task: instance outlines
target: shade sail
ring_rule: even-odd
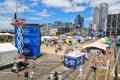
[[[99,42],[96,42],[83,46],[83,48],[88,48],[93,47],[101,49],[105,51],[106,51],[107,45]]]

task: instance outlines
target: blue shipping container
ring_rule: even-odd
[[[76,65],[77,61],[77,60],[72,58],[64,57],[64,66],[70,68],[74,68],[75,70],[77,63]]]
[[[68,57],[64,57],[64,66],[70,68],[74,68],[72,69],[78,68],[83,65],[83,58],[79,57],[77,59]]]
[[[31,56],[38,57],[40,54],[40,47],[23,47],[23,55],[27,56]],[[18,52],[20,55],[19,49]]]
[[[40,35],[40,27],[34,26],[24,26],[22,27],[23,31],[22,29],[23,35],[25,37],[39,37]],[[15,26],[15,36],[19,35],[18,34],[18,28],[19,27]]]
[[[40,38],[36,37],[23,37],[23,43],[25,47],[31,47],[36,46],[40,46],[41,40],[40,42]],[[15,38],[15,45],[19,44],[18,43],[17,38]]]

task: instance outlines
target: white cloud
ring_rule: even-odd
[[[12,29],[12,25],[9,24],[12,22],[12,18],[11,17],[1,16],[0,17],[0,26],[1,24],[0,28],[3,29]]]
[[[93,17],[91,16],[92,17],[88,17],[84,20],[87,21],[93,21]]]
[[[41,20],[43,18],[41,17],[31,17],[28,19],[33,20]]]
[[[79,0],[77,1],[77,0],[72,0],[71,2],[70,0],[41,0],[42,3],[45,4],[47,7],[55,7],[55,8],[60,8],[63,11],[68,13],[68,12],[79,12],[79,11],[84,11],[86,7],[84,6],[83,5],[82,6],[77,4],[83,4],[85,1],[84,0]],[[87,1],[87,0],[86,0]]]
[[[120,13],[120,5],[119,7],[120,3],[118,3],[111,5],[109,8],[109,13],[111,14]]]
[[[71,5],[68,0],[41,0],[42,3],[49,7],[55,7],[59,8],[64,7],[70,7]]]
[[[5,1],[0,3],[0,13],[5,14],[5,13],[8,14],[8,13],[11,14],[15,12],[16,10],[16,0],[5,0]],[[28,9],[30,8],[24,5],[18,3],[20,2],[17,2],[18,6],[18,12],[24,12],[24,9]]]
[[[110,14],[119,13],[120,11],[120,6],[119,8],[120,2],[120,0],[93,0],[89,1],[89,6],[93,7],[97,7],[95,6],[100,7],[100,4],[103,3],[107,3],[109,7],[109,12]]]
[[[109,13],[116,13],[120,12],[120,7],[119,9],[120,1],[120,0],[42,0],[40,1],[48,7],[52,7],[59,8],[63,11],[66,12],[78,12],[83,11],[88,7],[100,7],[100,4],[103,3],[108,3],[109,7]],[[82,4],[86,4],[86,7],[85,5],[83,6]]]
[[[36,14],[39,15],[41,17],[48,17],[52,14],[54,14],[49,12],[45,9],[43,9],[43,11]]]
[[[79,6],[73,5],[75,6],[63,9],[64,12],[75,12],[84,11],[85,9],[85,7],[83,6]]]
[[[90,0],[73,0],[72,3],[77,4],[81,4],[86,3],[87,5]]]

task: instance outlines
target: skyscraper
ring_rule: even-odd
[[[99,19],[99,11],[98,7],[96,7],[94,8],[93,19],[93,23],[95,32],[97,29],[98,31],[98,25],[99,21],[98,23]]]
[[[75,26],[76,25],[80,25],[78,26],[83,27],[84,19],[84,18],[79,15],[77,15],[74,21]]]
[[[106,31],[106,21],[107,23],[106,19],[107,21],[108,9],[108,4],[106,3],[102,3],[100,4],[99,17],[99,28],[97,29],[101,30],[99,29]]]
[[[109,36],[119,36],[120,34],[120,13],[116,14],[109,14],[107,18],[107,30],[106,35]]]

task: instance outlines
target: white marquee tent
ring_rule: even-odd
[[[83,48],[95,47],[103,50],[106,51],[107,45],[99,42],[93,42],[95,43],[91,43],[87,45],[83,46]]]
[[[0,67],[3,66],[11,64],[14,62],[14,58],[17,57],[18,53],[17,52],[17,48],[11,43],[1,43],[0,46]]]

